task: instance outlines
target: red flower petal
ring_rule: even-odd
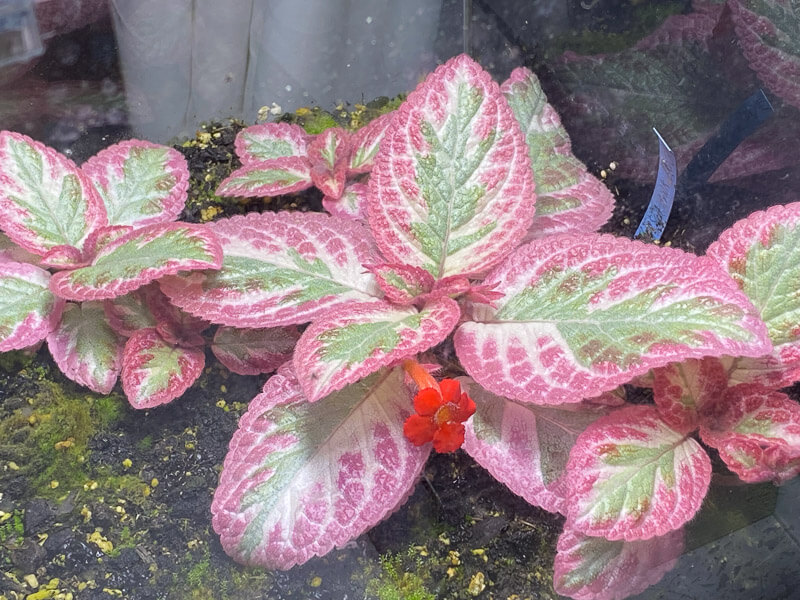
[[[453,379],[442,379],[439,383],[441,394],[444,403],[450,403],[457,404],[461,393],[461,388],[459,382]]]
[[[466,393],[462,393],[457,405],[456,409],[452,411],[452,421],[464,422],[475,413],[476,409],[475,403]]]
[[[464,441],[465,429],[464,425],[460,423],[444,423],[436,430],[433,436],[433,445],[435,450],[440,453],[452,452],[460,448]]]
[[[417,414],[430,417],[434,415],[438,409],[442,406],[443,402],[442,396],[438,390],[434,388],[425,388],[418,391],[414,398],[414,409]]]
[[[426,417],[414,414],[406,419],[403,430],[406,437],[413,445],[420,446],[432,441],[436,432],[436,428],[432,421],[431,417]],[[463,432],[462,434],[462,442],[463,440]]]

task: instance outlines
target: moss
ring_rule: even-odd
[[[22,543],[24,536],[24,528],[22,515],[22,511],[16,510],[11,513],[0,514],[0,545],[14,546]]]
[[[410,553],[404,556],[398,555],[384,555],[380,561],[381,570],[379,576],[368,583],[367,592],[379,600],[435,600],[436,596],[426,589],[425,583],[421,574],[429,574],[421,558]],[[409,559],[414,561],[411,572],[406,570]]]

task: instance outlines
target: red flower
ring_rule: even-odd
[[[415,445],[420,446],[432,441],[435,451],[442,453],[455,451],[463,444],[465,431],[463,423],[476,411],[475,402],[465,393],[461,392],[460,384],[454,379],[444,379],[437,384],[433,379],[434,386],[421,388],[414,398],[414,406],[416,413],[407,418],[404,424],[404,435]],[[406,370],[416,380],[413,366],[422,369],[416,362],[411,368],[406,364]],[[424,383],[430,384],[431,379],[429,375]]]

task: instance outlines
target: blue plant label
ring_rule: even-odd
[[[633,237],[647,241],[657,241],[661,238],[671,211],[675,195],[677,172],[676,160],[673,152],[658,131],[653,129],[659,141],[659,163],[656,184],[647,209],[643,218]]]

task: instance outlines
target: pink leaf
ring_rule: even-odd
[[[167,223],[146,226],[129,232],[107,244],[95,255],[90,266],[56,273],[50,281],[51,289],[61,297],[73,300],[111,299],[124,294],[166,275],[198,269],[218,269],[222,263],[222,252],[219,243],[207,226],[187,223]]]
[[[367,198],[369,190],[367,185],[363,183],[347,183],[344,188],[341,197],[337,198],[330,196],[325,196],[322,201],[323,206],[326,211],[335,216],[354,219],[362,221],[366,221],[367,215]]]
[[[142,287],[122,296],[104,302],[104,310],[110,326],[116,333],[124,337],[129,337],[138,330],[148,328],[155,328],[158,322],[151,309],[151,297],[163,296],[156,282]]]
[[[334,199],[340,198],[343,193],[350,151],[350,140],[349,133],[340,127],[334,127],[325,130],[313,138],[308,147],[308,159],[311,166],[311,177],[315,186],[327,196]]]
[[[311,166],[306,157],[285,157],[246,165],[232,172],[230,176],[222,181],[215,194],[222,196],[234,196],[253,197],[276,196],[301,191],[312,186]]]
[[[205,358],[203,350],[181,348],[165,341],[155,329],[145,329],[135,332],[127,341],[124,348],[122,374],[123,389],[131,405],[138,409],[150,408],[167,403],[183,394],[201,374],[204,366]]]
[[[717,449],[728,467],[748,483],[771,481],[780,485],[800,473],[800,405],[781,392],[770,390],[754,384],[743,384],[729,389],[723,401],[724,411],[718,418],[705,420],[700,431],[701,439],[707,444]]]
[[[16,244],[4,234],[0,232],[0,261],[7,261],[24,263],[28,263],[34,265],[38,265],[42,257],[29,252]]]
[[[551,408],[519,403],[491,394],[467,378],[460,378],[462,384],[477,406],[477,412],[467,424],[464,449],[496,479],[530,503],[552,512],[566,513],[567,484],[565,471],[570,449],[581,432],[590,424],[609,410],[584,404],[566,405]]]
[[[443,341],[456,325],[460,315],[458,304],[450,298],[439,298],[428,303],[420,310],[383,303],[350,303],[334,308],[323,314],[308,327],[299,340],[294,356],[294,370],[308,400],[313,402],[386,366],[424,351]]]
[[[266,123],[245,128],[237,136],[235,142],[235,150],[243,165],[251,165],[275,159],[287,157],[306,157],[309,137],[301,126],[285,123]]]
[[[271,372],[290,359],[294,348],[301,333],[294,327],[283,327],[252,329],[243,329],[221,326],[217,330],[210,348],[219,361],[232,372],[243,375],[254,375]]]
[[[728,373],[719,358],[707,357],[703,359],[689,359],[680,363],[673,363],[653,370],[653,396],[661,416],[668,425],[678,431],[689,433],[699,426],[701,415],[713,413],[728,385]]]
[[[368,204],[369,223],[379,247],[389,262],[421,267],[438,279],[453,275],[479,274],[498,262],[519,243],[529,226],[534,212],[534,186],[527,149],[518,125],[498,86],[480,66],[466,55],[461,55],[440,66],[414,91],[397,111],[381,144],[370,178]]]
[[[376,118],[358,130],[352,135],[351,152],[347,172],[348,176],[366,173],[372,170],[380,145],[387,131],[395,112],[390,112]]]
[[[610,540],[641,540],[663,535],[682,526],[698,511],[710,483],[711,469],[710,459],[697,442],[667,426],[653,406],[635,405],[620,409],[592,423],[579,437],[571,452],[567,468],[568,495],[567,502],[567,524],[585,535],[605,537]]]
[[[755,356],[769,352],[770,344],[763,325],[752,306],[732,280],[713,261],[670,248],[663,248],[605,235],[585,233],[552,236],[523,246],[485,278],[484,284],[505,295],[492,306],[480,305],[473,308],[473,319],[462,324],[454,337],[456,351],[467,373],[488,390],[513,399],[548,404],[579,401],[614,388],[655,367],[692,357],[721,354]]]
[[[566,528],[559,537],[554,567],[553,584],[556,592],[577,600],[622,600],[643,591],[657,582],[674,567],[683,550],[683,530],[672,531],[665,535],[642,541],[612,541],[602,538],[586,536],[571,528]]]
[[[79,249],[70,245],[58,245],[50,248],[47,252],[43,254],[40,263],[41,266],[55,269],[71,269],[86,266],[92,261],[84,257],[84,253]]]
[[[375,265],[365,265],[374,274],[384,296],[390,303],[405,305],[410,304],[415,298],[432,290],[434,284],[434,280],[430,273],[418,267],[399,264],[382,263]]]
[[[242,563],[274,569],[287,569],[345,544],[373,526],[403,502],[411,492],[429,453],[429,447],[415,447],[404,438],[402,426],[411,409],[411,392],[403,383],[403,372],[399,369],[381,371],[316,403],[307,402],[290,368],[286,365],[267,381],[261,394],[252,400],[233,437],[211,508],[213,515],[212,523],[226,552]]]
[[[6,260],[0,260],[0,352],[25,348],[41,341],[56,328],[60,320],[65,302],[52,294],[49,288],[50,273],[34,265]]]
[[[378,254],[366,228],[358,222],[312,213],[250,213],[244,216],[214,222],[208,225],[222,244],[224,258],[222,268],[218,271],[161,279],[160,285],[172,302],[186,311],[214,322],[231,326],[259,328],[307,322],[327,308],[346,302],[377,300],[380,294],[374,279],[362,265],[378,262]]]

